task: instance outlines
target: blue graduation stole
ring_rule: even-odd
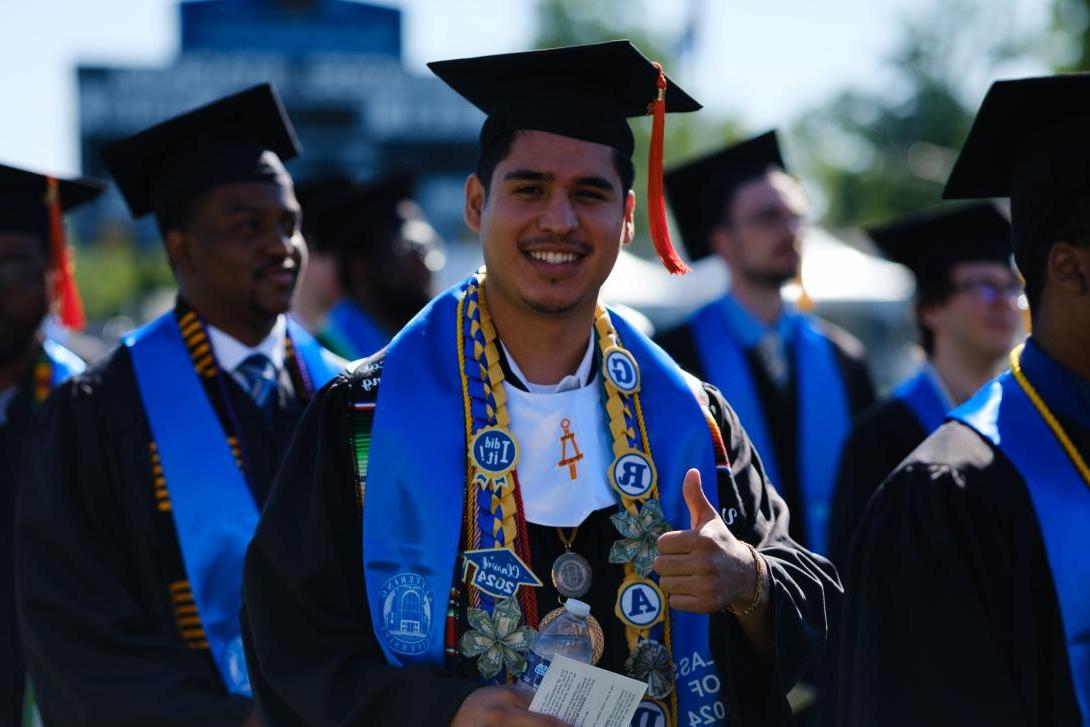
[[[329,312],[327,318],[327,327],[323,334],[330,340],[331,344],[343,349],[342,354],[351,360],[368,356],[380,350],[390,342],[390,336],[384,331],[363,311],[352,301],[345,299],[336,304]]]
[[[926,368],[899,385],[892,391],[891,396],[905,403],[913,413],[924,431],[929,434],[942,424],[949,406],[946,395],[937,387],[930,369]]]
[[[965,423],[1004,453],[1025,480],[1038,520],[1060,609],[1073,685],[1084,724],[1090,724],[1090,555],[1090,487],[1085,483],[1055,436],[1011,373],[1007,371],[950,414],[950,418]]]
[[[169,312],[126,337],[123,342],[129,349],[143,408],[157,449],[170,495],[171,509],[185,568],[214,661],[229,692],[252,697],[241,638],[239,614],[242,603],[241,583],[245,550],[257,526],[259,511],[227,441],[227,436],[194,369],[173,312]],[[316,387],[325,384],[338,373],[313,339],[296,325],[289,323],[291,339]]]
[[[798,403],[798,457],[800,492],[803,503],[810,549],[821,554],[826,550],[828,521],[840,454],[851,425],[849,402],[833,347],[808,316],[786,310],[794,351],[793,372],[797,380]],[[727,299],[718,299],[698,310],[689,321],[708,382],[719,388],[739,418],[758,454],[771,482],[782,483],[775,451],[757,389],[739,341],[740,337],[726,309]]]
[[[54,389],[64,381],[83,372],[87,365],[73,352],[49,338],[45,338],[42,343],[44,352],[51,364],[51,384]]]
[[[373,628],[388,663],[399,666],[444,664],[444,616],[460,545],[466,483],[466,416],[458,368],[457,307],[466,287],[464,282],[435,298],[396,336],[386,351],[371,435],[371,448],[366,470],[363,521],[363,567]],[[613,312],[612,321],[624,346],[637,359],[641,378],[640,395],[666,519],[676,527],[688,527],[689,513],[681,486],[686,470],[696,466],[706,484],[718,481],[707,419],[678,366],[657,346]],[[674,661],[689,664],[702,660],[709,676],[701,684],[721,683],[710,653],[708,616],[670,610]],[[683,678],[678,680],[680,714],[712,714],[721,693],[690,689]],[[426,401],[429,405],[426,417],[405,401]],[[718,509],[718,488],[704,488],[712,506]]]

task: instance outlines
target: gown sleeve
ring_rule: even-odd
[[[440,668],[413,666],[404,668],[388,665],[373,632],[363,574],[361,528],[353,463],[344,453],[351,450],[348,404],[352,383],[342,374],[321,392],[307,409],[272,490],[246,558],[244,585],[246,602],[243,627],[255,696],[266,723],[273,726],[303,724],[342,725],[402,724],[407,725],[448,725],[464,699],[478,685]]]
[[[704,385],[710,396],[711,410],[723,436],[731,466],[730,474],[721,472],[719,482],[721,511],[735,536],[753,545],[768,563],[770,583],[769,612],[773,644],[772,660],[768,664],[753,650],[733,616],[727,613],[712,615],[712,642],[719,659],[726,661],[734,682],[732,692],[739,706],[743,724],[777,725],[793,723],[786,694],[821,652],[829,627],[828,616],[839,608],[842,589],[835,567],[826,559],[805,549],[790,537],[788,507],[768,479],[760,459],[733,410],[713,387]],[[733,505],[736,515],[729,513]]]
[[[130,444],[146,454],[147,442],[137,443],[133,432],[119,431],[117,418],[104,412],[140,405],[97,389],[98,379],[79,377],[55,391],[41,409],[31,436],[36,445],[28,455],[18,503],[16,562],[21,637],[39,708],[47,725],[237,725],[254,709],[250,699],[231,695],[217,682],[210,679],[206,653],[189,651],[181,640],[158,627],[143,594],[149,591],[136,574],[142,555],[134,552],[147,534],[129,532],[126,518],[126,472],[124,451]],[[150,459],[146,483],[151,492]]]

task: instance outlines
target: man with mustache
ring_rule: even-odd
[[[238,627],[242,557],[275,472],[306,401],[340,369],[340,362],[285,316],[306,254],[292,181],[282,162],[299,152],[294,133],[273,88],[266,84],[221,99],[104,147],[103,155],[134,216],[154,213],[180,290],[174,309],[129,336],[113,354],[56,391],[42,409],[20,503],[16,534],[18,598],[29,670],[44,720],[49,724],[156,725],[232,725],[257,723]]]
[[[84,369],[83,361],[56,342],[43,336],[42,324],[52,307],[68,325],[79,326],[81,310],[63,238],[62,215],[97,197],[106,185],[91,179],[60,179],[0,164],[0,472],[5,473],[0,488],[0,655],[0,724],[18,724],[21,718],[24,689],[24,669],[16,624],[12,549],[13,545],[14,506],[21,460],[27,445],[32,415],[54,386]]]
[[[479,164],[465,185],[464,219],[481,241],[486,267],[436,298],[378,354],[364,359],[320,394],[303,419],[247,555],[245,581],[250,660],[256,697],[268,724],[386,724],[497,727],[556,726],[557,719],[528,711],[529,698],[510,682],[537,679],[548,663],[526,668],[532,631],[555,617],[565,599],[583,599],[590,608],[595,655],[600,666],[646,682],[648,695],[636,708],[637,725],[787,725],[792,720],[785,694],[819,649],[840,590],[829,561],[804,550],[786,533],[787,507],[770,485],[736,416],[716,390],[691,378],[622,316],[598,304],[599,290],[634,233],[634,138],[626,118],[653,113],[652,159],[660,159],[665,112],[696,111],[698,104],[626,40],[432,63],[431,70],[488,115],[481,129]],[[652,239],[663,263],[676,273],[685,270],[669,242],[661,192],[649,193]],[[653,165],[648,188],[661,190],[661,165]]]
[[[784,303],[780,288],[800,275],[800,243],[808,206],[801,185],[787,173],[774,130],[676,168],[666,175],[666,191],[688,253],[695,260],[718,254],[730,268],[731,292],[694,313],[683,325],[662,335],[660,343],[687,370],[719,387],[736,411],[753,440],[771,480],[792,509],[791,533],[815,552],[826,553],[828,519],[833,496],[838,458],[853,417],[873,402],[874,394],[859,342],[843,330]]]

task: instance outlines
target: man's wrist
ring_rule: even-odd
[[[753,585],[752,590],[745,594],[740,601],[736,601],[727,605],[727,611],[738,617],[745,617],[754,614],[761,606],[765,598],[765,592],[767,588],[768,570],[767,564],[757,550],[749,543],[742,541],[751,554],[753,563]]]

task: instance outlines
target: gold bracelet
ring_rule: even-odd
[[[739,610],[734,604],[728,605],[727,610],[736,616],[748,616],[755,612],[760,604],[761,595],[763,591],[766,578],[766,567],[762,559],[756,549],[749,542],[742,541],[744,545],[749,548],[753,555],[756,569],[756,579],[755,588],[752,600],[745,609]]]

